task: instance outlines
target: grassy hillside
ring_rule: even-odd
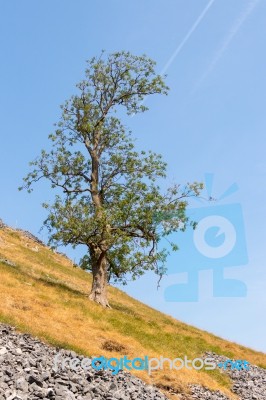
[[[28,332],[51,344],[74,350],[90,356],[122,357],[126,355],[130,358],[148,356],[157,358],[161,355],[172,359],[186,355],[191,359],[199,357],[206,351],[212,351],[231,358],[244,359],[259,366],[266,367],[266,355],[227,341],[206,332],[185,324],[159,312],[133,299],[118,289],[109,287],[109,296],[112,309],[104,309],[88,300],[87,296],[91,283],[91,275],[73,266],[70,260],[29,239],[22,233],[10,228],[1,228],[0,233],[0,322],[10,323],[23,332]],[[178,399],[178,393],[187,391],[187,383],[198,383],[213,389],[219,389],[229,394],[230,380],[219,371],[192,371],[184,369],[178,371],[160,370],[155,372],[150,376],[144,371],[134,373],[150,384],[154,384],[174,399]],[[230,394],[231,398],[237,398]]]

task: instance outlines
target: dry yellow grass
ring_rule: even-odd
[[[104,309],[88,300],[87,295],[91,282],[91,275],[73,266],[70,260],[53,252],[45,246],[39,245],[27,238],[23,234],[9,228],[0,229],[0,259],[7,259],[16,265],[12,266],[5,262],[0,262],[1,277],[0,286],[0,321],[15,325],[21,331],[30,333],[49,343],[71,349],[89,356],[121,357],[126,355],[130,358],[141,356],[158,357],[163,356],[172,359],[186,355],[190,358],[200,357],[205,351],[214,351],[232,358],[245,359],[252,363],[266,367],[266,355],[227,341],[176,320],[153,309],[131,298],[123,292],[113,287],[109,288],[110,303],[113,309]],[[136,375],[149,383],[157,385],[170,397],[178,399],[178,393],[187,391],[188,383],[198,383],[215,390],[221,390],[232,398],[236,398],[229,390],[230,380],[217,370],[208,372],[182,369],[178,371],[164,370],[156,371],[150,376],[144,371],[136,371]]]

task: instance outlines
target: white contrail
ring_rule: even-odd
[[[171,65],[186,43],[197,28],[200,23],[201,22],[208,11],[210,7],[211,7],[215,0],[210,0],[209,2],[196,20],[186,35],[168,60],[163,68],[160,73],[160,75],[163,75]],[[142,105],[147,99],[147,97],[138,104]],[[133,113],[131,117],[132,117],[136,116]]]
[[[231,42],[243,24],[252,12],[260,0],[253,0],[251,1],[250,1],[246,8],[234,23],[232,27],[222,43],[222,45],[215,55],[209,66],[200,79],[196,85],[196,86],[193,92],[197,89],[213,70],[220,59],[229,46]]]
[[[201,13],[188,32],[176,49],[165,65],[159,75],[163,75],[171,65],[186,43],[197,28],[200,23],[201,22],[208,11],[210,7],[211,7],[215,0],[210,0],[206,7],[204,9]]]

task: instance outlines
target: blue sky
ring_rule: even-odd
[[[56,0],[35,1],[31,0],[10,0],[0,4],[1,82],[0,102],[1,122],[0,217],[11,226],[24,228],[37,234],[45,217],[41,202],[52,200],[53,195],[45,181],[30,195],[17,189],[28,170],[28,162],[49,146],[47,137],[60,115],[60,105],[74,92],[76,83],[83,78],[86,60],[100,53],[103,48],[107,51],[127,50],[135,54],[146,54],[157,61],[157,70],[167,72],[167,83],[171,89],[169,96],[148,98],[146,104],[151,108],[148,112],[128,119],[127,123],[138,140],[138,146],[162,153],[168,164],[168,183],[194,181],[203,181],[206,173],[214,174],[212,196],[218,198],[235,181],[240,190],[216,203],[222,206],[237,203],[242,210],[248,262],[240,266],[227,265],[224,272],[226,277],[241,280],[247,287],[247,297],[213,297],[213,272],[211,268],[199,272],[199,298],[197,302],[166,301],[164,295],[166,287],[186,280],[185,272],[169,274],[156,290],[156,278],[149,274],[142,279],[123,288],[131,295],[179,319],[229,339],[266,352],[265,292],[266,274],[265,262],[266,176],[265,145],[266,114],[265,45],[266,26],[265,22],[266,2],[262,0],[127,0],[84,1]],[[214,204],[192,203],[193,208],[210,207]],[[169,264],[173,270],[177,255],[170,255]],[[75,253],[70,249],[66,252],[72,257],[78,259],[80,252]]]

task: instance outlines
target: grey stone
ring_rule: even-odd
[[[0,355],[3,355],[7,353],[8,352],[6,348],[5,347],[1,347],[0,350]]]

